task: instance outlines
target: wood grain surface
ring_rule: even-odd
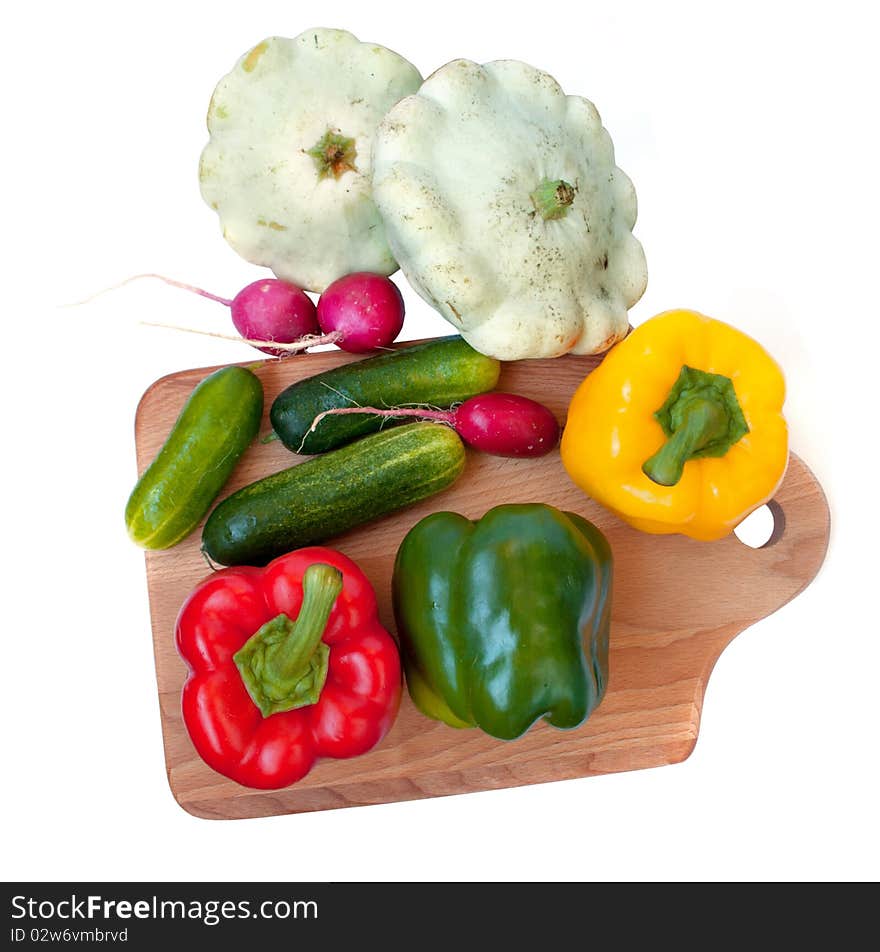
[[[804,463],[792,453],[786,477],[771,507],[775,517],[774,535],[765,547],[754,550],[734,537],[705,544],[679,536],[652,536],[632,530],[579,491],[568,479],[557,452],[538,460],[508,460],[469,452],[466,472],[455,485],[438,496],[327,542],[360,564],[377,591],[382,622],[394,632],[390,595],[391,566],[402,536],[422,517],[437,509],[454,510],[474,519],[499,503],[537,501],[576,511],[599,526],[609,539],[615,558],[609,685],[604,701],[584,725],[571,731],[558,731],[541,722],[516,742],[497,741],[477,730],[457,730],[421,716],[405,693],[395,727],[376,749],[356,759],[319,761],[305,779],[282,791],[250,791],[215,773],[195,753],[182,722],[179,696],[187,672],[174,647],[173,633],[177,612],[190,590],[210,571],[199,550],[201,530],[170,551],[145,553],[162,730],[169,783],[175,799],[188,813],[207,818],[242,818],[310,811],[454,794],[652,767],[684,761],[696,744],[705,689],[716,659],[736,634],[792,599],[813,579],[823,560],[829,536],[829,511],[821,487]],[[571,394],[598,359],[568,357],[504,364],[499,389],[519,393],[548,404],[562,424]],[[201,368],[162,377],[147,390],[138,407],[135,424],[138,473],[143,471],[161,446],[194,385],[215,368]],[[266,411],[278,392],[293,381],[357,358],[334,350],[264,363],[255,369],[265,389]],[[252,481],[302,460],[277,443],[255,443],[240,462],[221,498]]]

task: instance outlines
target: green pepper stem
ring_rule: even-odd
[[[555,180],[543,179],[530,195],[531,200],[537,213],[545,220],[554,220],[562,218],[567,212],[575,197],[576,189],[564,180]]]
[[[643,464],[642,471],[654,482],[664,486],[675,486],[682,477],[685,465],[690,459],[707,456],[722,457],[749,429],[730,378],[689,367],[684,365],[663,406],[654,415],[668,438],[667,442]]]
[[[329,650],[322,640],[332,608],[342,589],[342,573],[334,567],[321,563],[310,565],[302,579],[303,601],[295,622],[282,613],[263,625],[233,657],[249,694],[264,716],[316,703],[326,680]]]

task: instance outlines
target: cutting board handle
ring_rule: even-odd
[[[729,622],[723,637],[715,643],[711,663],[715,661],[723,648],[736,634],[779,609],[805,589],[815,577],[823,564],[829,543],[831,518],[828,502],[820,483],[800,458],[792,453],[785,478],[774,498],[766,504],[774,518],[773,532],[762,546],[753,547],[741,541],[733,534],[719,544],[714,556],[717,563],[724,563],[723,582],[719,587],[719,596],[727,601]]]
[[[769,538],[762,546],[751,550],[756,558],[778,566],[781,558],[789,562],[786,575],[792,584],[784,591],[780,585],[780,594],[787,595],[777,608],[788,601],[805,588],[817,574],[825,558],[830,538],[830,510],[824,491],[813,473],[800,458],[792,454],[784,481],[776,495],[767,505],[774,518],[774,528]]]
[[[826,554],[830,533],[830,514],[826,497],[817,479],[799,457],[791,454],[785,478],[768,506],[774,518],[773,532],[763,545],[756,548],[740,540],[735,533],[709,544],[678,535],[650,537],[650,546],[635,544],[642,541],[629,527],[609,526],[615,558],[615,584],[612,638],[620,649],[658,650],[659,646],[685,642],[689,645],[678,660],[671,657],[660,662],[656,654],[652,655],[657,666],[673,671],[698,669],[697,690],[701,693],[718,656],[736,635],[779,609],[806,588],[819,571]]]
[[[775,522],[769,539],[756,549],[732,534],[711,544],[673,535],[652,539],[650,550],[619,534],[616,550],[610,691],[594,720],[599,724],[604,716],[624,716],[628,698],[639,698],[637,709],[670,710],[682,703],[688,712],[686,730],[670,728],[663,749],[667,764],[687,758],[696,743],[705,692],[713,668],[727,645],[741,632],[771,614],[802,592],[817,575],[825,557],[830,535],[830,508],[818,480],[800,458],[792,454],[783,483],[768,505]]]

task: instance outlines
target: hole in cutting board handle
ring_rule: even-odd
[[[785,525],[785,518],[783,509],[775,500],[771,500],[751,513],[734,529],[734,533],[741,543],[753,549],[760,549],[768,547],[778,542],[784,533]]]

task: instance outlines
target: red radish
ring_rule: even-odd
[[[317,307],[317,319],[321,330],[325,335],[339,334],[337,341],[339,347],[349,352],[360,353],[388,346],[394,341],[402,329],[405,310],[402,296],[396,285],[386,277],[368,272],[356,272],[340,278],[330,284],[320,296]]]
[[[290,283],[277,279],[266,279],[253,282],[244,288],[230,301],[221,301],[230,305],[233,326],[245,340],[291,343],[297,342],[308,336],[316,336],[320,334],[315,304],[302,289]],[[257,349],[273,356],[285,356],[287,350],[257,345]]]
[[[313,432],[325,416],[337,414],[367,413],[382,417],[416,417],[451,426],[466,443],[479,450],[493,455],[511,457],[537,457],[547,454],[557,445],[559,438],[559,425],[553,413],[545,406],[528,398],[513,394],[490,392],[470,398],[451,410],[428,410],[416,407],[393,408],[385,410],[369,407],[345,407],[324,411],[315,418],[308,432]]]
[[[120,287],[141,278],[154,278],[230,307],[233,323],[241,338],[164,324],[153,325],[221,338],[243,341],[272,356],[285,357],[318,345],[333,344],[346,351],[358,353],[389,346],[402,329],[404,313],[403,299],[395,284],[383,276],[367,273],[356,273],[339,279],[328,287],[321,296],[317,307],[303,290],[293,284],[274,278],[258,280],[246,286],[231,300],[197,287],[157,274],[137,274],[114,287]]]

